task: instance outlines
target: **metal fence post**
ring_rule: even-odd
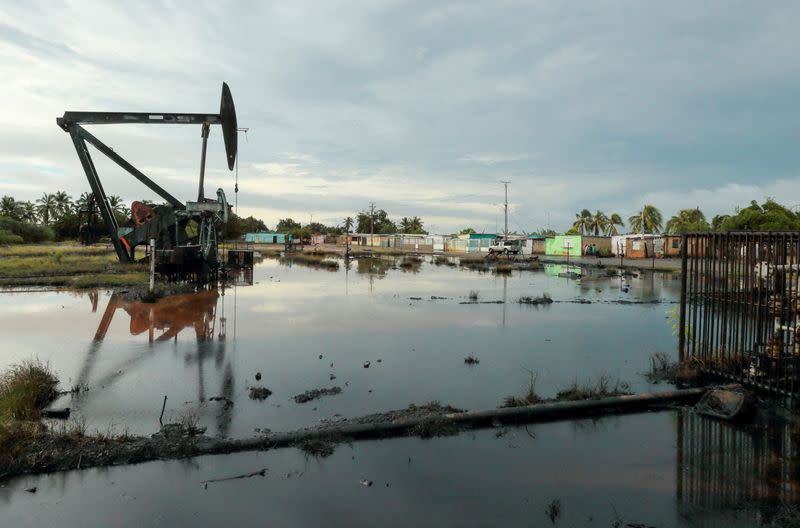
[[[687,287],[687,271],[688,235],[684,233],[681,237],[681,289],[680,302],[679,325],[679,362],[684,362],[686,358],[686,317]]]

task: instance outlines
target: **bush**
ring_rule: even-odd
[[[36,360],[30,360],[14,366],[0,376],[0,421],[7,420],[31,420],[38,419],[40,410],[57,397],[56,387],[59,381],[50,370],[48,366]]]
[[[3,233],[6,232],[20,237],[21,242],[32,243],[37,243],[51,241],[54,239],[54,235],[53,230],[48,227],[19,221],[6,217],[0,217],[0,242],[2,242]],[[6,243],[19,243],[13,241],[3,242]]]
[[[22,243],[23,241],[22,237],[4,229],[0,229],[0,244],[15,244]]]
[[[81,223],[81,219],[79,215],[70,213],[71,214],[65,214],[60,217],[54,222],[53,227],[55,233],[56,239],[60,241],[67,240],[73,240],[78,238]]]

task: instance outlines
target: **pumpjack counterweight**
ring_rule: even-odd
[[[92,193],[120,262],[134,262],[136,246],[156,240],[156,253],[150,257],[155,258],[158,271],[169,278],[178,278],[193,275],[198,278],[216,272],[218,267],[217,254],[217,234],[220,226],[228,221],[230,209],[222,189],[217,190],[216,199],[205,198],[204,185],[207,140],[212,125],[220,125],[225,146],[227,167],[232,171],[235,166],[238,144],[236,111],[228,84],[223,82],[219,114],[186,113],[101,112],[67,111],[56,120],[59,127],[69,133],[90,186]],[[174,124],[201,125],[202,145],[198,197],[197,201],[182,202],[163,188],[82,126],[108,124]],[[132,203],[133,229],[122,234],[87,145],[92,146],[163,199],[165,204],[151,205],[140,202]]]

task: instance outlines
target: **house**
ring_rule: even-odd
[[[608,256],[612,255],[612,237],[606,236],[582,235],[581,238],[581,247],[585,255],[585,251],[584,249],[587,245],[592,247],[594,252],[595,250],[599,256]]]
[[[548,237],[545,241],[545,254],[555,256],[580,256],[586,253],[585,248],[590,245],[600,256],[612,255],[612,237],[604,236],[582,235],[558,235],[553,237]]]
[[[541,254],[545,254],[546,244],[546,237],[541,235],[529,235],[523,244],[523,255]]]
[[[576,257],[581,256],[581,235],[557,235],[556,236],[547,238],[545,244],[545,254],[549,256],[572,256]]]
[[[681,253],[681,245],[682,235],[664,235],[664,256],[672,258],[680,257]]]
[[[245,242],[264,244],[285,244],[292,241],[293,236],[289,234],[270,232],[253,232],[245,234]]]
[[[630,235],[625,238],[625,256],[629,258],[659,258],[664,256],[664,237],[657,234],[641,234],[637,235]]]
[[[468,235],[469,239],[468,252],[472,253],[477,252],[477,253],[484,252],[488,253],[490,247],[495,244],[496,239],[498,238],[498,234],[480,233],[473,233]]]

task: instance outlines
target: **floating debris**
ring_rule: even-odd
[[[207,480],[200,482],[207,487],[207,484],[212,483],[222,482],[234,480],[251,478],[257,476],[265,477],[268,468],[264,468],[260,470],[250,473],[228,477]]]
[[[334,395],[340,394],[342,391],[341,387],[335,386],[335,387],[319,389],[310,390],[298,395],[293,398],[296,403],[305,403],[319,398],[323,396]]]
[[[464,363],[468,365],[472,366],[476,365],[480,363],[479,359],[473,355],[471,355],[464,358]]]
[[[554,302],[548,293],[544,293],[542,296],[538,297],[522,296],[518,301],[519,304],[538,305],[552,304]]]
[[[257,372],[255,375],[255,377],[256,381],[260,381],[262,379],[262,375],[261,372]]]
[[[251,387],[249,397],[255,400],[264,400],[272,394],[272,392],[270,389],[263,387]]]
[[[46,409],[41,412],[41,416],[45,418],[58,419],[68,419],[71,413],[71,409],[68,407],[61,409]]]
[[[562,508],[560,499],[554,499],[548,506],[546,512],[547,515],[551,521],[554,525],[556,521],[561,513]]]

